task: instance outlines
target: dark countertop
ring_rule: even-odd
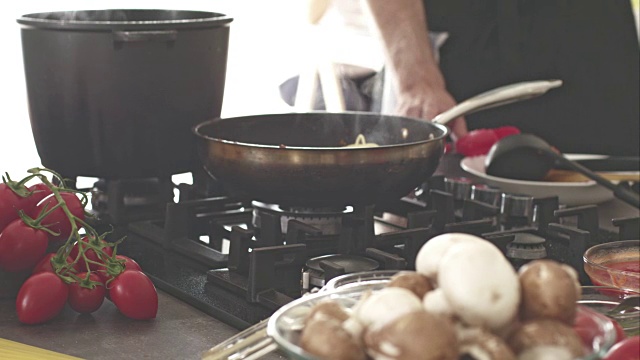
[[[0,338],[6,339],[69,355],[90,359],[199,359],[201,354],[214,345],[236,334],[237,330],[207,315],[179,300],[159,290],[159,311],[156,319],[149,321],[138,321],[129,319],[119,313],[113,304],[107,300],[98,311],[90,315],[81,315],[76,313],[67,306],[60,315],[50,322],[35,326],[21,325],[17,319],[14,300],[8,299],[0,300]],[[275,353],[264,359],[285,359]]]

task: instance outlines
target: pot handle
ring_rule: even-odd
[[[544,80],[542,81],[534,81],[522,82],[504,86],[491,90],[485,92],[464,101],[435,117],[432,122],[438,123],[444,125],[450,121],[461,116],[487,109],[539,96],[554,88],[561,86],[562,80]]]
[[[164,42],[175,41],[177,38],[177,30],[155,30],[153,31],[114,31],[113,34],[114,42],[149,42],[147,41]]]
[[[267,333],[268,318],[252,326],[219,344],[218,344],[202,354],[202,360],[224,360],[231,359],[238,360],[242,359],[249,360],[258,359],[263,356],[276,350],[278,347],[274,340]]]

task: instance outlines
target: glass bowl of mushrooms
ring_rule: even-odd
[[[295,300],[279,309],[267,320],[210,349],[202,358],[208,360],[254,358],[244,356],[248,354],[263,355],[278,348],[292,359],[370,360],[471,359],[552,359],[556,360],[601,359],[616,341],[615,322],[605,315],[578,303],[582,291],[576,270],[568,266],[551,260],[533,260],[516,271],[498,248],[484,239],[467,234],[449,233],[431,238],[419,251],[413,271],[376,271],[341,276],[330,281],[317,293]]]
[[[484,359],[600,359],[616,341],[614,322],[606,316],[577,302],[581,297],[581,288],[574,268],[549,260],[535,260],[515,271],[497,248],[482,239],[464,234],[446,234],[429,240],[418,254],[415,271],[375,271],[341,276],[332,280],[317,294],[302,298],[277,311],[269,322],[267,331],[285,352],[293,359],[339,359],[350,360],[379,359],[457,359],[461,358]]]

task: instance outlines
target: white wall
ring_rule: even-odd
[[[41,0],[22,0],[3,3],[3,10],[0,14],[1,53],[0,75],[0,173],[9,172],[13,178],[23,177],[29,168],[40,166],[40,160],[36,151],[29,122],[19,28],[16,19],[26,13],[71,10],[132,8],[145,8],[212,11],[226,14],[232,17],[229,55],[225,95],[222,112],[224,116],[231,116],[264,113],[287,112],[292,110],[279,97],[278,84],[300,69],[300,60],[304,53],[302,37],[304,33],[298,27],[303,19],[302,7],[306,2],[298,0],[228,0],[174,1],[160,0],[156,1],[86,0],[45,1]]]

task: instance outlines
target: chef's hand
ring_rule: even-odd
[[[442,86],[432,86],[425,84],[420,86],[416,86],[410,89],[402,91],[398,94],[398,101],[396,109],[398,115],[431,120],[440,114],[456,105],[456,103],[452,96]],[[454,141],[459,138],[466,135],[468,131],[465,120],[462,116],[451,121],[446,125],[452,130],[452,137]]]

